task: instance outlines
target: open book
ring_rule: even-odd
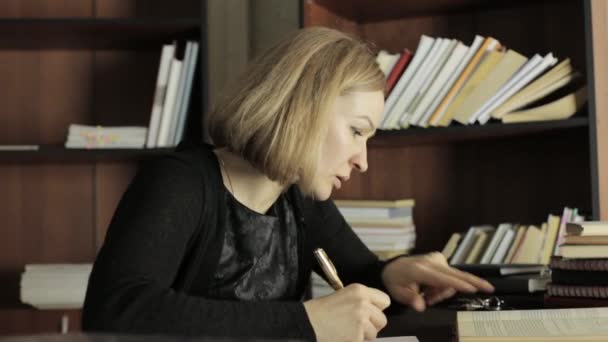
[[[533,341],[538,342],[563,341],[608,341],[608,308],[585,308],[583,309],[555,309],[533,310],[495,311],[485,311],[457,312],[457,321],[459,342],[495,341],[508,342]]]

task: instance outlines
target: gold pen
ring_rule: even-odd
[[[338,275],[338,274],[333,264],[330,260],[325,252],[322,248],[318,248],[313,252],[321,268],[333,289],[337,291],[343,288],[344,286]]]

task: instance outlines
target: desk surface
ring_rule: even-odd
[[[443,307],[432,307],[421,313],[408,309],[402,308],[388,316],[388,324],[380,333],[380,337],[401,336],[417,336],[420,342],[450,342],[457,341],[456,328],[456,319],[457,311]],[[66,335],[44,335],[13,337],[0,337],[0,342],[145,342],[224,342],[247,341],[253,342],[276,341],[278,340],[248,339],[225,339],[204,337],[196,338],[165,336],[135,336],[92,334],[70,334]],[[542,296],[512,296],[503,297],[508,304],[515,309],[530,309],[542,307]],[[295,340],[281,340],[285,341],[297,341]],[[450,303],[446,302],[445,307]]]
[[[191,338],[175,336],[146,336],[102,334],[55,334],[51,335],[43,335],[19,336],[0,338],[0,342],[234,342],[239,341],[256,342],[275,341],[277,340],[250,339],[234,339],[212,338],[205,337]],[[281,340],[288,342],[298,342],[298,340]]]

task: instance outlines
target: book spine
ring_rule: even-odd
[[[575,270],[584,271],[608,271],[608,259],[572,259],[552,258],[549,265],[551,269]]]
[[[597,298],[608,298],[608,286],[586,286],[570,285],[548,284],[547,287],[547,294],[550,296],[578,297]]]

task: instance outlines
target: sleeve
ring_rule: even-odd
[[[344,284],[359,283],[372,287],[385,290],[380,276],[386,263],[382,261],[366,247],[345,220],[335,205],[332,200],[322,201],[314,201],[306,198],[305,205],[307,227],[314,248],[319,247],[323,248],[333,263],[341,279]],[[313,270],[320,275],[324,276],[318,265],[314,262]]]
[[[202,207],[205,203],[202,179],[196,168],[179,159],[165,158],[159,161],[151,162],[140,170],[123,196],[113,217],[103,246],[98,254],[89,281],[83,312],[82,330],[92,331],[151,334],[269,337],[292,338],[314,340],[315,334],[301,302],[246,302],[215,300],[192,296],[171,289],[177,275],[189,241],[199,223]]]

